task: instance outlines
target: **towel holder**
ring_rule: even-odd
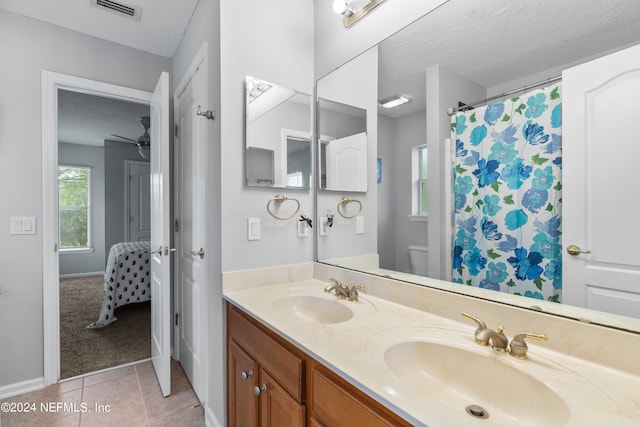
[[[342,197],[338,203],[337,207],[337,211],[343,218],[348,219],[352,219],[356,217],[361,213],[362,209],[363,206],[361,201],[356,199],[344,197]],[[356,213],[352,215],[348,215],[340,209],[342,207],[351,203],[355,203],[358,204],[358,209]]]
[[[269,214],[274,218],[278,220],[287,220],[292,218],[299,212],[300,208],[300,203],[297,199],[293,198],[289,198],[281,194],[277,194],[269,200],[266,207]],[[291,201],[295,202],[297,206],[294,212],[290,215],[285,217],[281,217],[275,214],[271,209],[271,204],[274,203],[281,204],[286,201]]]

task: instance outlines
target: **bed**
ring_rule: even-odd
[[[116,308],[128,304],[145,302],[151,300],[150,283],[150,242],[121,242],[113,245],[110,250],[105,270],[104,287],[104,294],[101,311],[98,320],[87,326],[88,329],[101,328],[110,324],[118,319],[113,315]]]

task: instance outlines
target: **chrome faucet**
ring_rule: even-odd
[[[475,342],[480,345],[488,346],[491,342],[492,349],[503,352],[508,352],[507,348],[509,341],[507,337],[503,332],[505,328],[501,325],[499,325],[496,331],[489,329],[483,321],[467,313],[462,312],[462,315],[476,322],[477,326],[474,335]]]
[[[333,285],[329,285],[325,287],[324,291],[329,293],[333,291],[335,295],[341,298],[346,299],[350,301],[358,301],[358,290],[364,290],[364,286],[359,285],[343,284],[339,281],[333,278],[329,278],[332,283],[333,281]]]

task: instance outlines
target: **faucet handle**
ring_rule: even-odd
[[[475,321],[477,325],[477,329],[476,332],[480,331],[481,330],[486,329],[486,325],[483,321],[478,318],[471,315],[465,312],[462,312],[461,315],[471,320]]]
[[[521,359],[527,359],[528,357],[527,353],[528,349],[528,345],[525,341],[525,338],[530,338],[535,339],[541,341],[548,341],[548,336],[543,334],[539,334],[524,332],[514,336],[510,344],[510,355],[516,358]]]

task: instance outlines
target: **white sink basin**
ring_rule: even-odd
[[[308,295],[296,295],[279,298],[273,302],[273,307],[279,314],[291,314],[308,321],[327,324],[344,322],[352,318],[354,314],[353,311],[346,306],[336,301]]]
[[[570,418],[570,412],[568,407],[559,395],[543,382],[501,360],[511,356],[494,352],[489,348],[480,347],[478,352],[434,342],[417,340],[396,343],[387,348],[384,354],[384,361],[387,366],[400,381],[422,397],[432,400],[441,405],[462,413],[471,405],[476,405],[475,412],[484,412],[488,417],[488,422],[493,425],[567,426]]]

